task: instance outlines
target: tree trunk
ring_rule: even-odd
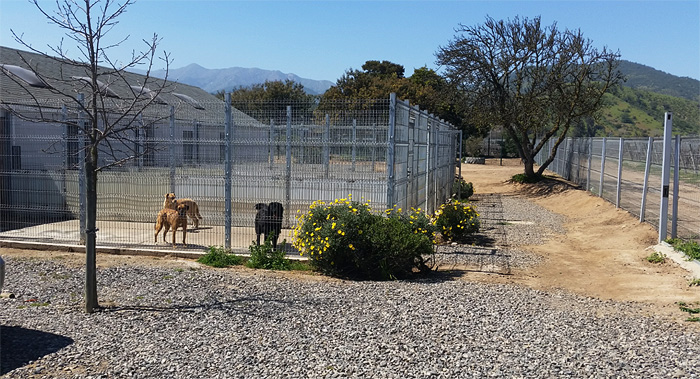
[[[534,170],[534,161],[531,157],[527,157],[523,159],[524,169],[524,174],[525,174],[527,178],[533,179],[537,176]]]
[[[97,173],[96,169],[97,159],[97,150],[93,145],[88,151],[85,162],[86,190],[86,251],[86,270],[85,293],[85,309],[87,313],[92,313],[99,307],[97,295],[96,272],[96,231],[97,187]]]

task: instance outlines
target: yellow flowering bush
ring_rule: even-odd
[[[434,221],[435,225],[444,238],[450,241],[461,241],[470,235],[478,232],[480,226],[479,219],[479,215],[474,208],[468,203],[464,203],[454,199],[443,204],[435,213]]]
[[[302,255],[308,256],[311,265],[320,272],[330,276],[360,279],[383,280],[406,277],[416,269],[422,270],[427,268],[423,256],[433,253],[433,229],[426,215],[420,217],[416,214],[399,212],[385,216],[373,212],[368,202],[360,203],[349,197],[327,203],[322,201],[312,202],[308,212],[298,215],[292,242]]]

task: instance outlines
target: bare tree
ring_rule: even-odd
[[[531,20],[517,18],[506,21],[497,21],[487,16],[485,24],[474,26],[461,26],[457,31],[460,35],[436,53],[437,63],[445,68],[447,77],[460,87],[465,93],[472,118],[471,122],[484,127],[503,126],[515,142],[519,154],[524,164],[524,173],[528,178],[537,179],[554,159],[558,147],[565,138],[569,129],[587,117],[592,117],[601,109],[604,94],[624,79],[619,69],[619,53],[594,48],[591,41],[583,37],[581,31],[559,30],[555,24],[548,27],[541,26],[540,17]],[[534,171],[535,158],[552,137],[556,139],[547,159]]]
[[[148,153],[148,148],[137,136],[139,130],[149,126],[143,122],[142,114],[152,105],[159,102],[159,94],[166,89],[167,81],[151,78],[150,73],[156,59],[162,59],[167,70],[170,63],[169,55],[164,52],[157,58],[157,47],[160,41],[156,33],[150,40],[143,40],[145,46],[142,51],[132,51],[131,58],[126,63],[110,59],[110,50],[128,41],[129,35],[110,43],[108,36],[128,7],[133,4],[133,0],[125,0],[121,4],[110,0],[56,0],[56,10],[48,10],[37,0],[31,0],[37,9],[54,25],[63,31],[69,44],[64,44],[63,38],[57,46],[48,46],[47,50],[36,49],[18,33],[12,32],[16,40],[31,51],[51,60],[58,70],[41,70],[23,56],[22,61],[39,80],[39,84],[64,101],[66,105],[78,110],[82,115],[79,120],[58,118],[50,112],[44,112],[45,101],[37,97],[32,86],[21,80],[13,78],[25,91],[34,112],[22,112],[22,108],[11,108],[18,117],[33,121],[66,124],[77,129],[86,141],[79,148],[83,161],[86,186],[85,207],[86,211],[84,237],[86,252],[85,310],[90,313],[99,308],[96,281],[96,253],[97,185],[98,173],[105,168]],[[140,77],[143,82],[133,85],[133,74],[126,71],[131,68],[145,69],[146,74]],[[116,95],[112,88],[118,86],[129,90],[129,96],[124,97]],[[109,155],[110,159],[99,161],[100,155]],[[77,49],[77,54],[69,54],[69,48]],[[156,123],[158,119],[151,118],[149,123]]]

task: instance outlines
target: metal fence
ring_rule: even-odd
[[[603,198],[659,229],[663,187],[662,183],[663,139],[651,138],[567,138],[558,148],[555,160],[551,163],[548,169],[571,181],[580,185],[592,193]],[[673,173],[668,195],[669,201],[674,205],[670,207],[666,229],[670,232],[668,236],[699,240],[700,232],[700,137],[675,137],[672,148]],[[550,141],[547,149],[543,149],[535,159],[540,164],[547,158],[546,154],[551,151],[554,141]]]
[[[392,95],[389,99],[339,102],[289,103],[253,102],[234,104],[220,102],[177,107],[162,105],[134,119],[138,127],[125,127],[124,134],[102,145],[100,164],[107,167],[98,173],[98,246],[159,249],[170,248],[161,240],[154,242],[154,221],[167,192],[174,192],[178,198],[191,198],[197,202],[203,219],[199,228],[188,230],[187,237],[188,247],[194,250],[218,245],[244,252],[254,239],[255,203],[281,202],[284,206],[283,239],[291,242],[290,229],[296,224],[296,216],[316,200],[330,201],[349,196],[358,201],[368,201],[375,210],[416,207],[431,212],[449,197],[458,162],[460,133],[450,125]],[[84,187],[81,161],[84,139],[76,129],[61,123],[34,123],[3,110],[0,121],[0,239],[37,241],[52,244],[78,244],[84,229]],[[42,112],[54,112],[56,121],[80,117],[79,113],[63,106],[49,104]],[[26,107],[13,110],[28,115],[38,109]]]

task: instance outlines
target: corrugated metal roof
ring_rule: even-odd
[[[83,92],[88,101],[91,95],[89,69],[86,65],[53,57],[0,46],[0,64],[6,65],[0,72],[0,103],[7,105],[19,104],[30,105],[33,98],[39,99],[45,104],[72,104],[78,93]],[[99,89],[106,101],[132,101],[139,95],[148,100],[156,94],[155,90],[162,87],[161,92],[157,94],[156,100],[149,106],[149,110],[158,113],[169,111],[170,106],[175,106],[177,119],[210,119],[223,120],[223,102],[213,95],[197,87],[138,74],[101,67],[98,82]],[[47,83],[48,87],[42,87],[32,84],[38,80]]]

